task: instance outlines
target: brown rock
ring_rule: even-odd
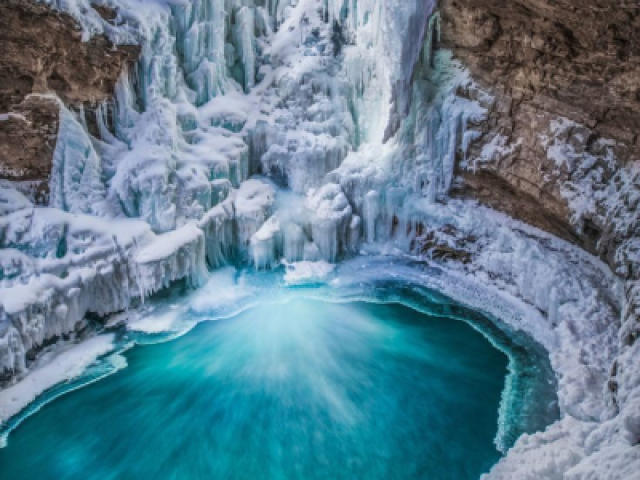
[[[55,96],[74,109],[82,106],[87,110],[112,96],[117,81],[125,65],[138,57],[140,50],[138,46],[115,46],[104,36],[93,36],[89,41],[83,42],[80,27],[71,16],[30,0],[3,0],[0,4],[0,101],[0,114],[5,120],[0,122],[0,178],[20,182],[35,182],[40,193],[46,193],[58,126],[59,106]],[[99,12],[106,19],[114,19],[117,12],[102,8]]]
[[[18,182],[34,182],[33,188],[39,193],[37,200],[44,202],[48,188],[47,182],[51,168],[53,152],[55,147],[59,121],[60,103],[55,97],[33,95],[26,98],[12,113],[3,116],[4,121],[0,121],[0,179],[6,179]]]
[[[12,105],[19,104],[28,93],[56,93],[64,102],[70,105],[99,102],[108,98],[113,94],[115,84],[125,64],[137,58],[140,50],[138,46],[121,45],[116,48],[105,36],[95,36],[86,42],[82,42],[82,33],[76,21],[70,16],[29,0],[4,0],[0,5],[0,100],[0,111],[8,111]]]
[[[580,225],[573,224],[567,200],[562,193],[562,184],[584,173],[577,170],[580,160],[588,157],[597,159],[594,168],[602,169],[601,185],[606,185],[619,169],[640,158],[640,3],[616,0],[441,0],[442,42],[468,68],[479,87],[494,96],[486,121],[473,127],[483,134],[471,147],[467,158],[480,159],[487,145],[499,138],[504,142],[490,160],[475,163],[475,174],[468,169],[459,172],[464,183],[455,193],[461,196],[471,197],[573,242],[593,252],[607,227],[599,218],[587,219]],[[549,148],[555,144],[568,148],[575,154],[576,163],[558,164]],[[600,139],[615,140],[615,166],[606,162]],[[556,129],[564,117],[576,123],[568,128]],[[599,253],[604,256],[612,249],[601,243]],[[470,91],[460,94],[472,98],[476,92]]]

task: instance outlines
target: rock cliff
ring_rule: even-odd
[[[602,189],[613,180],[618,170],[640,159],[640,7],[632,2],[597,0],[519,0],[507,2],[496,0],[443,0],[440,5],[442,18],[442,45],[453,50],[456,57],[470,70],[477,85],[491,94],[486,121],[477,126],[483,135],[471,146],[468,157],[473,168],[462,169],[465,185],[459,194],[475,197],[490,205],[569,240],[608,259],[616,239],[606,238],[609,227],[603,215],[593,210],[576,219],[571,204],[571,187],[597,171],[598,178],[593,187]],[[459,92],[464,96],[473,96],[477,93],[472,90]],[[568,153],[573,162],[560,162]]]
[[[640,3],[615,0],[442,0],[440,4],[441,26],[439,47],[453,50],[454,55],[470,72],[473,81],[457,91],[457,96],[476,100],[487,109],[488,115],[470,127],[478,132],[464,156],[459,155],[457,173],[460,179],[454,195],[472,198],[569,241],[600,257],[622,281],[624,291],[620,299],[622,314],[619,337],[621,353],[612,365],[607,388],[619,420],[635,408],[630,393],[636,384],[631,363],[640,332],[640,167]],[[574,473],[565,478],[626,478],[623,466],[630,461],[617,459],[596,475],[598,460]],[[493,478],[522,478],[514,465],[527,456],[516,447],[507,460],[493,470]],[[630,445],[637,447],[640,438],[636,433],[628,436]],[[546,478],[547,474],[539,472],[527,478]],[[536,466],[528,466],[528,472],[535,472]],[[592,458],[608,455],[600,452]]]
[[[0,123],[0,179],[18,182],[40,202],[44,201],[58,126],[59,98],[69,107],[90,109],[112,96],[116,82],[126,64],[136,59],[140,50],[138,46],[123,45],[116,47],[105,36],[95,35],[85,41],[80,27],[70,15],[53,10],[48,6],[28,0],[5,0],[0,5]],[[99,12],[106,20],[114,18],[114,13],[103,8]]]

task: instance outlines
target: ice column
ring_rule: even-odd
[[[193,0],[189,2],[179,4],[172,8],[176,22],[176,32],[178,52],[182,60],[182,67],[185,73],[187,83],[197,94],[196,104],[201,105],[215,97],[225,93],[229,89],[228,76],[225,55],[225,43],[227,16],[225,9],[225,0]]]
[[[101,161],[95,150],[88,133],[84,127],[68,109],[60,104],[60,123],[58,136],[53,158],[50,186],[50,205],[59,209],[75,213],[100,214],[100,203],[105,199],[105,189],[101,179],[102,171]]]
[[[242,261],[248,261],[250,256],[250,251],[251,239],[273,213],[273,208],[275,200],[275,191],[271,185],[265,182],[257,180],[249,180],[241,184],[234,202],[235,209],[238,257]]]
[[[347,236],[352,216],[352,208],[339,185],[330,183],[323,186],[309,196],[307,200],[306,205],[311,214],[311,227],[313,240],[319,251],[321,259],[334,263],[340,255],[344,253],[348,244]]]
[[[238,50],[242,66],[242,84],[246,92],[255,85],[256,61],[255,41],[254,37],[255,25],[254,11],[246,6],[242,6],[235,13],[235,24],[233,28],[233,36],[236,49]]]
[[[275,215],[267,220],[261,228],[251,237],[250,248],[251,260],[255,267],[260,270],[273,268],[281,257],[282,247],[282,234],[280,228],[280,223]]]

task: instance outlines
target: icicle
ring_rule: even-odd
[[[238,191],[234,202],[237,239],[236,238],[239,259],[243,261],[249,260],[249,249],[252,238],[265,222],[272,215],[275,198],[275,192],[272,186],[264,182],[256,180],[250,180],[243,183]]]
[[[306,236],[300,226],[294,223],[286,223],[283,228],[283,255],[287,262],[295,262],[302,261],[305,256],[305,244],[307,240]]]
[[[207,213],[205,217],[200,221],[199,225],[205,233],[206,257],[208,265],[212,268],[219,268],[229,263],[235,258],[236,252],[234,229],[235,225],[234,210],[231,200],[228,200],[215,207]]]
[[[100,159],[95,150],[87,131],[69,110],[61,105],[58,137],[54,153],[50,184],[50,206],[74,213],[100,214],[100,203],[104,200],[106,193],[101,180],[102,168]]]
[[[380,196],[378,192],[374,191],[370,191],[365,195],[364,202],[364,209],[363,213],[364,217],[365,239],[368,243],[372,243],[376,241],[376,227],[379,215],[380,215]]]
[[[244,6],[239,9],[235,14],[236,20],[233,31],[234,40],[240,55],[240,59],[242,63],[243,76],[242,81],[243,88],[247,91],[255,85],[256,62],[255,41],[254,36],[255,26],[254,11],[248,7]]]
[[[423,65],[427,70],[430,69],[433,63],[433,54],[435,46],[433,41],[441,42],[441,22],[440,13],[437,11],[431,15],[425,34],[425,39],[422,54],[422,61]]]
[[[353,253],[357,252],[358,248],[360,244],[361,236],[362,222],[360,216],[354,215],[351,220],[349,227],[347,241],[347,247],[349,252]]]

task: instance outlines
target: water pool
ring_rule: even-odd
[[[509,358],[467,323],[436,315],[429,315],[399,304],[335,303],[296,297],[286,302],[254,307],[226,320],[201,323],[184,336],[169,342],[137,347],[125,353],[129,367],[107,378],[59,398],[23,422],[0,452],[0,471],[3,479],[265,479],[412,478],[465,480],[476,479],[501,457],[494,443],[498,427],[498,415]]]

